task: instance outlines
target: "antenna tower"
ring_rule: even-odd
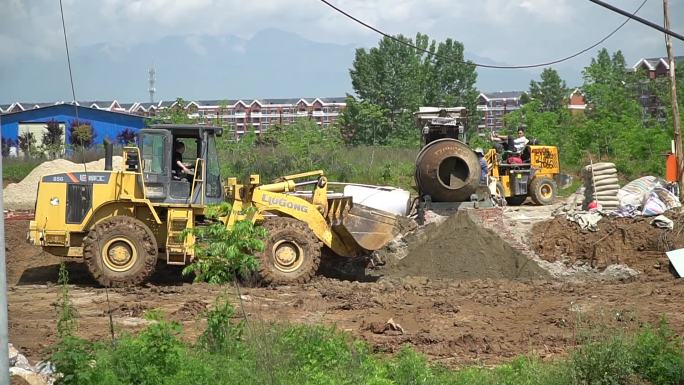
[[[154,98],[156,90],[155,85],[155,70],[153,66],[149,69],[149,86],[148,90],[150,97],[150,103],[154,103],[155,102],[155,98]]]

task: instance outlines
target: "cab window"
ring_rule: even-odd
[[[215,138],[209,135],[207,143],[206,175],[206,197],[220,197],[222,192],[221,189],[221,182],[219,165],[216,147]]]
[[[161,174],[165,174],[165,136],[160,134],[144,134],[142,140],[142,156],[144,163],[144,173]]]

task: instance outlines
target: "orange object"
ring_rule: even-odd
[[[675,154],[669,153],[666,158],[666,164],[665,179],[669,182],[678,182],[677,162]]]

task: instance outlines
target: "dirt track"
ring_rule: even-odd
[[[256,288],[242,289],[243,303],[250,318],[291,322],[334,324],[367,340],[379,351],[393,352],[406,342],[438,361],[453,366],[469,363],[496,364],[517,355],[534,352],[544,357],[562,354],[575,343],[576,322],[579,318],[590,319],[616,327],[634,328],[644,322],[655,322],[662,316],[666,316],[671,325],[680,335],[684,334],[684,314],[681,310],[684,283],[667,274],[639,277],[628,282],[568,282],[541,280],[474,279],[466,280],[415,278],[381,278],[375,282],[358,283],[319,276],[310,284],[296,287]],[[117,334],[138,329],[145,323],[141,318],[145,310],[160,309],[170,318],[185,323],[187,337],[191,338],[203,329],[197,315],[220,294],[225,293],[239,306],[234,287],[219,287],[181,282],[179,269],[163,268],[146,287],[109,290],[109,305],[104,289],[97,288],[81,264],[68,263],[72,286],[71,295],[79,315],[79,334],[90,339],[105,340],[110,338],[107,313],[111,307]],[[45,359],[47,347],[55,341],[56,310],[54,305],[60,291],[57,286],[58,260],[24,243],[27,221],[7,221],[6,225],[9,290],[10,341],[33,360]],[[406,334],[390,331],[380,332],[384,323],[391,318],[405,329]]]

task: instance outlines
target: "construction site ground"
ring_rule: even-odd
[[[386,254],[387,266],[364,272],[347,263],[343,269],[334,264],[308,284],[297,286],[241,288],[241,298],[232,284],[223,287],[192,283],[181,275],[179,268],[160,266],[151,282],[141,287],[106,290],[97,286],[81,263],[67,262],[71,285],[70,295],[78,315],[78,334],[89,339],[105,341],[111,338],[108,315],[111,310],[115,335],[136,331],[146,324],[143,314],[149,310],[161,310],[170,319],[185,324],[185,338],[194,338],[204,328],[200,315],[220,295],[226,294],[238,309],[242,304],[250,320],[333,325],[367,341],[378,352],[393,352],[407,343],[433,360],[452,367],[470,364],[496,365],[518,355],[533,354],[546,358],[561,356],[577,343],[578,330],[590,326],[634,329],[646,322],[654,323],[665,317],[677,334],[684,335],[684,313],[681,306],[684,295],[684,282],[669,271],[662,252],[642,248],[643,261],[629,259],[642,274],[606,274],[607,261],[620,262],[615,253],[625,253],[625,248],[599,249],[598,253],[611,253],[602,257],[600,266],[592,266],[591,256],[584,264],[581,252],[558,253],[557,249],[570,242],[582,242],[582,233],[563,223],[553,224],[549,215],[554,207],[525,207],[483,210],[467,219],[455,220],[453,234],[438,227],[429,233],[439,232],[439,240],[417,236],[408,240],[432,246],[428,248],[408,245],[400,260]],[[33,361],[45,359],[56,338],[59,260],[25,243],[28,221],[8,219],[6,226],[9,293],[10,341]],[[472,247],[465,250],[480,261],[491,256],[487,250],[491,246],[506,259],[504,268],[493,267],[491,258],[473,268],[453,260],[452,253],[466,243]],[[470,233],[476,222],[497,231],[507,245],[492,245],[496,240],[491,231]],[[601,244],[614,235],[624,237],[624,231],[613,230],[605,239],[595,234],[592,242]],[[385,327],[389,319],[401,325],[404,332]],[[417,264],[434,264],[434,269],[416,268]],[[539,231],[555,232],[540,239]],[[573,231],[580,235],[562,242]],[[407,246],[393,245],[392,252]],[[473,237],[487,240],[479,245]],[[473,254],[473,247],[486,248]],[[433,274],[446,271],[450,274]]]

